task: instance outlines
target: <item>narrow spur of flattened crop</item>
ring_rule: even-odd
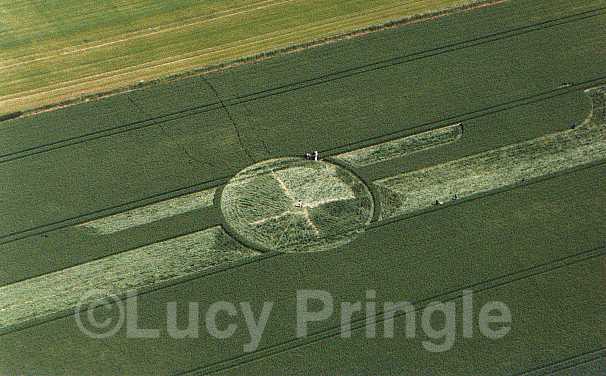
[[[344,162],[356,168],[360,168],[406,156],[422,151],[452,143],[457,141],[463,136],[463,124],[457,124],[428,131],[366,147],[337,155],[334,159]]]
[[[106,235],[158,221],[165,218],[212,206],[216,188],[212,188],[151,204],[94,220],[77,225],[78,228],[90,229],[94,230],[97,235]]]

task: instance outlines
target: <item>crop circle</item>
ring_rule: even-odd
[[[305,252],[327,250],[347,243],[360,233],[371,220],[373,212],[373,200],[368,188],[359,178],[346,169],[324,161],[313,161],[296,158],[280,158],[259,163],[245,169],[232,178],[224,188],[220,200],[222,212],[228,229],[235,237],[260,250],[274,250],[288,252]]]

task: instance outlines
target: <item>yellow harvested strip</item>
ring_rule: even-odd
[[[333,29],[338,25],[345,26],[341,22],[346,21],[354,23],[364,20],[373,15],[372,11],[352,13],[361,15],[357,17],[347,16],[345,20],[343,16],[332,17],[316,23],[310,23],[292,28],[287,32],[281,30],[254,36],[229,43],[219,46],[215,46],[189,52],[184,54],[176,55],[118,69],[108,72],[83,77],[13,94],[0,96],[0,101],[16,98],[22,99],[27,98],[27,94],[34,93],[38,95],[46,94],[74,86],[64,84],[78,84],[104,78],[115,79],[129,73],[141,73],[141,71],[182,63],[199,58],[203,55],[207,58],[219,54],[223,54],[227,57],[226,51],[239,50],[246,46],[251,46],[253,51],[257,51],[260,43],[273,42],[281,47],[288,46],[280,44],[284,41],[293,41],[293,35],[299,35],[303,37],[311,32],[321,32]],[[68,73],[78,67],[71,67],[60,70],[63,73]],[[217,55],[216,60],[221,61],[223,55]],[[25,81],[29,78],[23,78],[12,82]],[[40,88],[47,91],[39,92]],[[103,63],[107,63],[110,59]]]
[[[80,53],[90,50],[106,47],[121,43],[132,41],[136,39],[146,38],[160,34],[193,27],[230,17],[232,17],[274,6],[301,0],[284,0],[280,1],[272,0],[267,0],[256,3],[230,9],[220,12],[212,16],[207,16],[197,17],[199,20],[189,20],[186,23],[165,25],[151,28],[154,30],[142,30],[130,33],[118,39],[113,39],[102,41],[98,41],[97,43],[70,47],[51,55],[41,54],[24,55],[17,58],[13,58],[6,60],[23,60],[14,63],[0,62],[0,71],[13,67],[30,64],[41,61],[55,59],[59,56]],[[253,7],[250,5],[258,5]]]
[[[188,36],[203,33],[202,25],[221,22],[230,17],[236,17],[229,22],[247,23],[262,22],[251,18],[253,13],[266,18],[268,9],[275,13],[290,3],[296,3],[300,0],[287,0],[271,1],[260,1],[251,7],[243,6],[221,11],[204,19],[189,21],[182,25],[161,26],[157,29],[135,32],[114,40],[99,41],[80,47],[76,46],[61,50],[53,56],[44,55],[21,62],[13,60],[5,61],[2,69],[6,72],[3,87],[6,94],[0,97],[0,113],[34,108],[98,92],[104,92],[135,84],[140,81],[189,71],[195,68],[227,62],[241,57],[254,55],[262,51],[274,50],[404,17],[472,4],[482,4],[488,1],[425,0],[403,3],[383,5],[370,9],[355,11],[317,21],[252,36],[245,35],[236,40],[218,40],[215,44],[201,48],[195,48],[195,40]],[[116,48],[137,49],[162,35],[171,35],[185,30],[192,30],[184,35],[183,41],[170,46],[175,50],[156,60],[152,49],[144,56],[117,54],[111,52]],[[109,59],[99,60],[96,56],[108,49]],[[52,70],[52,74],[41,75],[51,65],[62,68]],[[144,61],[139,64],[129,64],[129,61]],[[61,60],[71,56],[70,61]],[[19,72],[11,71],[20,68]],[[96,51],[94,55],[87,55]]]

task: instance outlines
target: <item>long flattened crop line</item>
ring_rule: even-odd
[[[247,260],[236,262],[232,262],[225,266],[216,266],[207,271],[203,270],[180,279],[173,283],[159,283],[157,287],[143,288],[136,292],[137,295],[146,294],[160,289],[177,285],[218,273],[232,270],[248,264],[262,261],[279,256],[286,255],[282,252],[276,251],[259,254]],[[29,320],[29,323],[18,325],[4,334],[11,332],[18,331],[47,322],[57,320],[73,314],[73,310],[65,311],[47,315],[45,319],[39,320]],[[560,174],[548,176],[527,183],[524,185],[529,186],[571,173],[604,165],[606,162],[603,162],[568,170]],[[581,256],[593,257],[600,256],[606,253],[606,245],[570,256],[568,256],[556,261],[557,262]],[[427,213],[421,213],[406,217],[394,217],[389,220],[376,222],[367,227],[374,230],[402,220],[425,214]],[[465,201],[473,201],[490,196],[507,192],[518,187],[508,187],[508,188],[491,192],[487,194],[475,196]],[[88,262],[100,262],[106,258],[117,257],[122,254],[127,254],[133,250],[126,250],[116,254],[92,260]],[[49,273],[50,274],[59,272],[63,270],[72,269],[75,267],[68,267]],[[430,210],[433,211],[444,210],[448,206],[444,206]],[[12,285],[25,282],[29,279],[24,279],[13,283]],[[178,237],[159,242],[161,243],[180,238]],[[128,296],[115,296],[112,298],[125,298]],[[37,279],[45,274],[32,277]],[[84,312],[87,308],[81,307]],[[553,263],[553,261],[545,264],[546,265]],[[138,249],[145,249],[145,246]],[[598,255],[594,254],[599,251]],[[149,245],[152,246],[159,243]]]
[[[75,306],[82,313],[89,308],[88,304],[95,308],[101,305],[111,304],[115,301],[124,299],[134,295],[141,295],[177,285],[218,273],[229,271],[254,262],[259,262],[286,254],[278,251],[261,253],[251,250],[228,237],[231,248],[247,253],[246,257],[238,257],[240,261],[235,259],[230,261],[225,265],[218,263],[208,266],[199,266],[197,272],[192,270],[184,272],[179,269],[167,269],[167,273],[177,273],[163,281],[153,280],[146,280],[134,289],[123,287],[117,290],[112,286],[111,277],[103,286],[114,289],[109,298],[104,294],[89,299],[85,305],[64,307],[55,312],[50,311],[38,316],[22,316],[7,326],[0,329],[0,336],[18,331],[73,315]],[[521,279],[540,274],[582,261],[606,255],[606,244],[598,247],[510,274],[480,282],[470,286],[421,300],[414,304],[427,302],[470,289],[479,292]],[[183,239],[200,236],[226,237],[226,235],[220,227],[212,227],[208,229],[185,235],[90,261],[84,264],[65,268],[49,273],[37,276],[0,287],[0,293],[11,294],[14,289],[33,281],[41,281],[46,277],[53,278],[62,274],[76,272],[84,266],[94,271],[94,265],[103,265],[106,261],[128,259],[131,254],[158,254],[164,245],[175,241],[177,245]],[[285,344],[297,342],[296,346],[283,349],[281,344],[269,348],[281,347],[280,353],[306,344],[333,337],[340,333],[334,333],[335,327],[315,334],[306,339],[312,339],[301,344],[301,339],[289,340]],[[352,321],[352,330],[362,329],[365,325],[365,319]],[[533,274],[527,275],[493,285],[496,282],[513,276],[530,272],[536,270],[540,271]],[[376,229],[394,222],[381,221],[370,228]],[[43,305],[52,308],[61,302],[44,301]],[[262,349],[253,353],[245,354],[244,358],[261,352],[265,353],[268,349]],[[4,301],[5,306],[2,310],[8,309],[13,310],[9,301]],[[21,316],[25,311],[19,307],[15,312]],[[73,294],[67,292],[73,299],[78,297]],[[381,316],[386,312],[379,312],[376,316]],[[232,360],[218,362],[222,364]],[[146,263],[145,257],[140,260]],[[225,244],[225,240],[218,243]],[[257,360],[256,358],[245,362]],[[276,354],[272,353],[263,357]],[[397,313],[394,317],[400,317]],[[183,274],[180,278],[179,273]]]
[[[463,125],[459,123],[455,125],[449,126],[415,134],[410,136],[393,140],[340,154],[333,157],[336,160],[350,165],[354,167],[360,168],[402,157],[458,141],[463,136]]]
[[[506,146],[425,168],[374,181],[375,192],[381,203],[379,221],[390,221],[394,218],[409,218],[432,211],[431,207],[453,204],[473,198],[483,197],[540,181],[563,175],[570,172],[603,165],[606,161],[606,87],[597,87],[585,91],[593,103],[590,114],[582,124],[572,129],[551,134],[516,144]]]
[[[444,210],[454,204],[466,202],[471,202],[512,191],[521,187],[528,187],[557,178],[578,172],[606,166],[606,160],[575,166],[574,167],[523,182],[487,191],[472,195],[468,198],[463,199],[456,201],[447,202],[442,205],[433,205],[424,210],[420,210],[409,214],[397,215],[372,223],[368,227],[368,229],[380,228],[382,226],[417,217]]]
[[[606,262],[606,188],[606,55],[606,39],[599,37],[606,20],[606,0],[391,0],[330,2],[319,0],[134,1],[92,2],[83,8],[76,0],[64,0],[61,10],[40,8],[39,0],[20,0],[0,10],[0,47],[7,47],[1,59],[0,96],[0,173],[6,219],[0,232],[0,251],[4,259],[0,277],[0,374],[47,372],[200,376],[232,374],[369,373],[505,374],[535,376],[601,372],[606,366],[600,305],[605,302],[600,275]],[[303,287],[328,290],[331,314],[301,331],[301,293]],[[221,338],[212,334],[213,301],[236,306],[237,315],[230,313],[230,334]],[[502,309],[502,327],[484,329],[497,305]],[[457,333],[437,339],[433,323]],[[439,345],[444,340],[438,363],[427,344]],[[206,330],[197,324],[200,307],[206,309]],[[248,317],[256,303],[264,305],[258,319]],[[133,337],[146,337],[125,353]]]
[[[455,193],[461,196],[452,201],[466,200],[485,196],[502,188],[512,189],[536,180],[544,181],[546,177],[552,177],[604,162],[606,155],[606,117],[605,108],[606,88],[600,87],[585,91],[592,101],[592,109],[589,117],[578,128],[552,134],[423,169],[375,181],[377,198],[381,206],[380,220],[391,219],[430,208],[435,198],[446,200]],[[254,202],[260,189],[269,189],[266,179],[254,184],[257,177],[272,176],[279,191],[288,199],[284,207],[278,205],[274,211],[267,211],[267,203],[261,203],[262,214],[253,218],[293,211],[298,202],[302,203],[303,212],[308,224],[319,237],[320,231],[313,222],[307,209],[316,206],[317,201],[334,202],[336,197],[347,199],[355,198],[352,190],[344,181],[335,181],[332,190],[325,192],[316,191],[311,176],[317,176],[317,167],[333,177],[337,176],[337,167],[312,162],[296,167],[288,164],[299,160],[290,158],[266,161],[258,165],[253,165],[232,180],[231,197],[241,189],[252,189]],[[194,209],[201,205],[212,205],[215,189],[183,196],[104,218],[78,226],[94,228],[108,234]],[[221,209],[242,214],[239,207],[222,200]],[[246,210],[251,211],[250,197],[244,192]],[[247,217],[245,231],[251,236],[255,236],[248,227],[251,219]],[[290,182],[303,182],[304,186],[287,184],[285,178]],[[450,132],[460,129],[456,126],[445,129]],[[428,141],[425,134],[421,140]],[[231,222],[232,229],[237,224]],[[225,218],[238,218],[230,215]],[[286,251],[278,247],[277,251]],[[535,161],[536,166],[528,161]],[[263,223],[252,221],[257,225]]]
[[[383,185],[404,198],[398,197],[399,203],[391,204],[387,197],[379,197],[382,208],[382,217],[391,219],[409,211],[414,212],[430,203],[403,205],[408,199],[408,192],[398,192],[400,181],[410,175],[422,173],[430,177],[433,170],[446,168],[453,175],[455,184],[459,184],[460,177],[459,168],[451,169],[450,165],[462,164],[473,168],[483,164],[497,163],[496,168],[481,168],[490,175],[502,170],[505,182],[500,184],[511,189],[521,185],[509,183],[519,181],[521,177],[517,175],[519,169],[524,170],[530,180],[539,179],[543,182],[545,174],[551,177],[557,173],[569,173],[579,166],[587,168],[587,163],[604,159],[604,135],[606,131],[604,108],[604,99],[606,95],[604,88],[595,88],[586,92],[592,100],[592,110],[590,116],[577,129],[561,132],[454,161],[423,170],[376,181],[375,184]],[[148,273],[147,267],[152,264],[149,260],[160,257],[167,257],[168,267],[162,274],[166,280],[178,277],[181,267],[171,269],[170,257],[175,255],[162,255],[162,250],[171,244],[185,252],[192,252],[192,245],[201,241],[203,249],[223,249],[215,245],[231,243],[230,250],[243,246],[217,227],[159,242],[32,278],[23,280],[0,288],[0,294],[5,295],[5,306],[0,309],[10,316],[4,325],[8,331],[46,317],[51,318],[71,308],[80,292],[79,287],[85,283],[77,278],[92,279],[88,277],[107,269],[106,263],[130,265],[129,258],[133,262],[141,261],[141,268],[126,270]],[[197,199],[199,195],[188,195],[121,214],[118,220],[118,230],[113,223],[117,220],[110,216],[100,220],[102,232],[109,225],[109,234],[124,228],[125,221],[129,228],[134,220],[139,225],[141,214],[136,214],[143,210],[143,216],[154,213],[163,218],[169,215],[191,209],[192,199]],[[23,287],[31,283],[49,284],[44,279],[49,278],[51,288],[65,295],[66,302],[62,303],[52,298],[48,301],[36,296],[25,298],[29,302],[35,302],[42,310],[42,316],[34,311],[28,311],[26,307],[15,305],[21,295],[29,290]],[[280,172],[270,171],[293,207],[298,199],[312,202],[318,198],[315,193],[308,197],[307,190],[292,192],[278,173],[285,174],[289,171],[297,176],[302,172],[301,167],[285,168],[280,164]],[[157,279],[147,277],[139,281],[133,273],[133,282],[126,285],[110,275],[107,280],[94,287],[123,294],[127,286],[143,289],[158,284]],[[181,277],[194,277],[202,270],[225,262],[214,256],[203,256],[195,267]],[[479,192],[463,193],[461,199],[483,197],[488,193],[498,190],[499,186],[487,186],[483,175],[479,175]],[[551,163],[542,163],[537,171],[531,169],[523,163],[530,159],[543,158],[546,152],[553,152],[556,157]],[[56,287],[65,279],[73,284],[72,292],[60,292]],[[201,204],[207,205],[211,203],[214,190],[204,192]],[[264,170],[268,164],[267,160],[258,167],[251,167],[251,172],[268,173]],[[566,160],[567,155],[576,150],[584,151],[575,159]],[[431,185],[426,189],[443,190],[441,179],[437,179],[440,184]],[[555,141],[563,141],[559,150],[553,150]],[[377,228],[393,221],[382,221],[370,228]],[[447,194],[451,194],[452,184],[446,181]],[[227,261],[235,261],[243,256],[241,252]],[[508,168],[508,163],[515,167],[513,178]],[[244,180],[251,180],[250,173],[244,173]],[[474,187],[463,180],[464,188]],[[242,178],[234,183],[238,186],[243,185]],[[222,237],[230,241],[217,241],[216,237]],[[255,252],[247,250],[246,256],[252,256]],[[491,181],[498,181],[500,176],[491,177]],[[312,161],[310,166],[320,166]],[[390,208],[391,212],[385,213],[385,208]],[[203,246],[214,242],[215,246]],[[30,289],[37,292],[41,287]],[[178,259],[186,256],[177,254]],[[203,234],[201,240],[195,237]],[[439,176],[447,176],[440,171]],[[294,185],[295,190],[302,188]],[[152,267],[151,274],[156,273]]]
[[[518,186],[527,181],[559,173],[580,166],[606,160],[606,125],[602,125],[565,131],[525,142],[508,146],[423,169],[375,181],[378,194],[382,196],[381,219],[414,213],[431,207],[435,200],[440,206],[445,202],[463,200],[478,194],[490,192],[503,187]]]
[[[596,9],[512,29],[493,33],[463,41],[409,54],[404,55],[327,74],[234,97],[185,109],[167,114],[109,128],[25,149],[0,155],[0,163],[6,162],[93,140],[151,126],[157,121],[166,122],[221,109],[223,101],[225,107],[235,106],[258,100],[340,80],[406,63],[428,58],[455,51],[518,36],[532,32],[583,20],[606,14],[606,7]],[[605,76],[598,79],[606,79]]]
[[[16,328],[26,326],[33,322],[39,322],[84,304],[89,304],[101,299],[133,293],[196,274],[206,269],[235,261],[241,261],[259,254],[255,251],[248,249],[229,237],[221,227],[213,227],[208,229],[145,246],[19,282],[0,287],[0,333],[12,331]]]

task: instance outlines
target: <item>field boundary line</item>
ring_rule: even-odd
[[[296,90],[329,82],[339,79],[348,78],[353,76],[402,64],[455,51],[522,35],[529,33],[584,20],[590,18],[600,16],[606,13],[606,7],[592,10],[515,28],[487,34],[481,36],[428,49],[394,57],[345,69],[340,71],[328,73],[319,76],[258,91],[242,95],[229,99],[235,101],[252,97],[256,100],[258,95],[269,93],[273,95],[281,94],[292,90],[281,91],[276,93],[270,93],[272,92],[290,88],[296,85],[302,85],[293,89]],[[240,101],[234,104],[240,104],[245,102]],[[315,85],[303,85],[309,83]],[[261,95],[261,99],[267,97]]]
[[[229,105],[237,105],[273,96],[287,93],[324,84],[343,79],[407,63],[437,56],[502,40],[526,34],[591,18],[604,15],[606,12],[602,11],[601,13],[585,16],[581,18],[545,26],[537,29],[532,29],[524,27],[523,30],[512,33],[511,30],[496,34],[507,34],[511,33],[512,35],[502,36],[487,40],[492,34],[488,37],[471,39],[473,40],[453,44],[459,46],[455,48],[443,47],[430,50],[443,50],[431,53],[426,52],[416,53],[406,56],[406,60],[402,57],[392,58],[390,63],[379,62],[368,64],[364,66],[352,68],[347,70],[331,74],[329,79],[313,82],[318,80],[318,78],[306,80],[294,84],[282,85],[287,87],[283,90],[263,95],[257,95],[262,93],[249,94],[255,98],[249,98],[245,100],[237,101]],[[275,88],[267,91],[281,90]],[[308,84],[300,85],[308,81]],[[295,85],[299,85],[296,87],[290,87]],[[474,41],[480,39],[480,41]]]
[[[568,369],[580,365],[594,361],[601,358],[606,358],[606,347],[602,347],[594,350],[579,354],[563,359],[545,365],[530,369],[521,373],[516,374],[515,376],[539,376],[548,375],[554,372]]]
[[[190,60],[198,58],[202,55],[208,55],[219,54],[246,46],[254,45],[265,42],[269,40],[280,40],[292,34],[296,34],[302,32],[309,32],[318,29],[322,29],[333,24],[338,24],[391,9],[400,7],[407,4],[393,5],[395,6],[374,8],[367,11],[360,11],[344,16],[336,16],[317,22],[296,26],[286,31],[275,31],[255,36],[250,37],[237,41],[233,41],[219,47],[214,46],[188,52],[182,54],[160,59],[148,61],[143,63],[127,66],[110,71],[103,72],[52,84],[46,86],[38,89],[30,89],[23,91],[6,95],[0,97],[0,102],[5,101],[16,101],[31,97],[79,86],[93,81],[90,79],[110,79],[135,73],[139,71],[156,69],[163,66],[177,64],[186,60]],[[294,1],[298,0],[286,0],[284,3]],[[49,89],[44,91],[37,91],[40,89]]]
[[[223,54],[227,51],[261,43],[266,40],[284,39],[287,35],[295,33],[298,28],[306,32],[311,30],[326,28],[329,24],[340,23],[365,16],[363,11],[357,12],[358,16],[349,18],[340,16],[330,18],[324,21],[337,20],[328,23],[318,22],[293,28],[287,34],[276,32],[266,33],[264,39],[246,38],[244,41],[253,40],[245,44],[233,42],[228,44],[233,46],[219,49],[213,47],[179,55],[179,59],[164,59],[117,69],[111,72],[99,73],[85,77],[71,80],[74,84],[57,87],[58,84],[47,86],[56,88],[42,92],[31,89],[20,93],[34,93],[26,96],[12,94],[2,98],[9,102],[20,102],[25,98],[38,97],[52,92],[63,91],[92,83],[91,78],[98,77],[96,89],[98,94],[91,93],[87,97],[95,97],[111,95],[116,92],[123,92],[133,88],[135,86],[107,90],[104,95],[102,91],[104,87],[112,86],[111,83],[100,84],[98,80],[115,80],[117,76],[133,75],[139,73],[139,79],[147,79],[151,78],[150,82],[154,82],[188,76],[202,71],[206,73],[232,66],[236,66],[246,62],[259,60],[265,57],[295,51],[301,48],[309,48],[367,33],[398,25],[404,25],[456,13],[499,4],[509,0],[495,0],[487,5],[490,0],[473,0],[472,3],[458,7],[419,14],[401,18],[397,21],[383,20],[376,21],[368,26],[363,25],[357,27],[352,31],[333,32],[334,35],[322,36],[307,42],[296,43],[289,43],[288,39],[275,47],[264,52],[254,52],[243,57],[229,57],[223,62],[211,63],[199,68],[189,66],[176,73],[161,75],[157,78],[158,74],[143,76],[142,71],[158,70],[161,66],[178,64],[185,60],[200,58],[200,52],[209,50],[209,54]],[[69,99],[54,105],[45,105],[27,111],[33,112],[55,107],[81,101],[84,96],[79,99],[70,98],[70,95],[64,94]],[[385,12],[385,9],[374,8],[372,13]],[[401,4],[388,7],[386,9],[401,7]],[[142,67],[139,69],[132,69],[136,67]]]
[[[410,4],[393,4],[395,5],[383,6],[362,10],[344,15],[335,16],[318,21],[300,25],[285,30],[273,31],[239,40],[232,41],[218,46],[207,47],[160,59],[152,60],[139,64],[127,66],[110,71],[97,73],[67,81],[60,82],[48,85],[39,89],[50,89],[45,91],[37,91],[38,89],[30,89],[0,97],[0,101],[11,101],[56,91],[87,83],[91,78],[108,79],[119,76],[135,73],[139,70],[148,70],[171,64],[177,64],[183,61],[195,59],[203,55],[219,54],[245,46],[249,46],[265,42],[269,40],[280,40],[293,34],[306,33],[317,30],[321,30],[335,24],[344,24],[373,16],[388,11],[405,6]],[[474,3],[453,8],[447,8],[433,12],[419,14],[419,16],[427,16],[449,10],[453,11],[462,10],[473,5],[478,5],[489,3],[495,5],[510,0],[470,0]],[[284,0],[279,3],[258,7],[260,9],[299,1],[301,0]],[[66,83],[73,83],[72,85],[60,86]],[[153,32],[146,36],[157,34],[157,32]],[[379,24],[388,23],[392,21],[380,22]],[[30,64],[31,60],[23,63]],[[0,71],[4,68],[0,65]]]
[[[586,261],[606,256],[606,244],[601,246],[514,272],[448,291],[412,302],[414,309],[405,312],[394,310],[393,318],[401,317],[412,312],[416,312],[428,306],[433,302],[437,300],[444,302],[453,301],[462,297],[465,290],[473,290],[476,294],[526,279],[534,277]],[[240,366],[291,351],[301,347],[335,338],[341,333],[341,325],[337,325],[316,332],[303,339],[296,338],[263,348],[257,351],[236,356],[204,366],[180,373],[178,375],[194,375],[201,376],[236,368]],[[366,316],[349,322],[352,332],[365,328],[368,324]],[[375,314],[371,323],[375,324],[385,321],[385,314],[393,311],[382,311]]]

